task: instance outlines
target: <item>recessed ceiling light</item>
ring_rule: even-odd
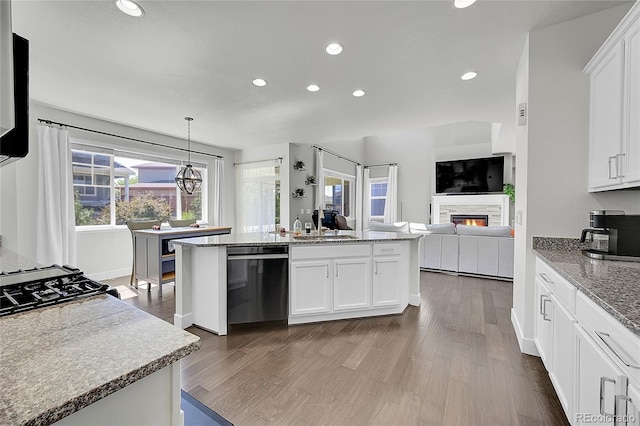
[[[259,87],[263,87],[267,85],[267,81],[261,78],[254,78],[252,82],[254,85]]]
[[[353,92],[353,96],[356,97],[360,97],[364,96],[365,92],[364,90],[358,89]]]
[[[312,85],[307,86],[307,90],[310,92],[316,92],[320,90],[320,88],[319,86],[315,84],[310,84]]]
[[[460,9],[465,8],[470,6],[476,2],[476,0],[454,0],[453,3],[454,7]]]
[[[461,78],[463,80],[470,80],[476,77],[478,73],[471,71],[462,75]]]
[[[341,45],[338,43],[330,43],[326,48],[326,52],[330,55],[337,55],[341,53],[343,49]]]
[[[143,15],[144,11],[141,6],[132,0],[116,0],[116,6],[123,12],[128,15],[135,17],[139,17]]]

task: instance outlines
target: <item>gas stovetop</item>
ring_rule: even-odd
[[[117,290],[107,285],[86,278],[79,269],[68,266],[53,265],[53,266],[7,272],[0,273],[0,316],[16,313],[91,296],[107,293],[119,298]]]

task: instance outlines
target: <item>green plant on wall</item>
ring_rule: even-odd
[[[508,183],[503,185],[503,193],[504,193],[509,196],[509,198],[511,203],[515,203],[515,186],[512,184]]]

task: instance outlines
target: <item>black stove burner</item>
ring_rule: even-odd
[[[18,271],[0,274],[0,316],[65,302],[104,293],[120,298],[117,290],[105,284],[93,281],[85,277],[79,269],[66,266],[53,265],[49,267]]]

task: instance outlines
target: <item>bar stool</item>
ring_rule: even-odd
[[[138,289],[138,280],[135,276],[136,270],[136,240],[133,231],[140,230],[151,229],[155,226],[161,226],[161,220],[146,220],[142,221],[126,221],[127,226],[131,232],[133,249],[133,256],[132,271],[130,279],[130,285],[134,285],[134,279],[135,281],[135,288]],[[152,284],[148,283],[148,291],[150,292]]]
[[[186,227],[187,227],[192,224],[196,223],[196,219],[169,219],[168,222],[171,228]]]

